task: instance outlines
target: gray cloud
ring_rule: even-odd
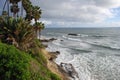
[[[120,6],[120,0],[31,0],[33,4],[41,7],[43,14],[42,13],[42,18],[41,20],[47,24],[59,24],[63,25],[72,24],[70,25],[78,23],[80,24],[95,23],[101,22],[100,23],[110,18],[114,17],[117,13],[114,12],[118,12],[111,9],[115,8],[119,8]]]
[[[43,13],[42,16],[41,20],[47,24],[48,25],[52,24],[65,25],[74,25],[89,24],[89,23],[94,25],[94,24],[98,23],[102,24],[101,23],[106,21],[108,19],[114,18],[119,12],[116,8],[120,8],[120,0],[31,0],[33,4],[41,7]],[[0,7],[3,6],[4,0],[1,0]],[[117,23],[115,23],[113,21],[112,25]],[[2,8],[0,8],[0,11],[2,11]]]

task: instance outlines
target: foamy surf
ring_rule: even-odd
[[[60,51],[60,55],[57,56],[59,57],[55,60],[57,64],[59,64],[63,62],[65,63],[69,63],[73,65],[78,74],[79,78],[72,79],[71,77],[71,80],[120,80],[120,36],[116,36],[116,34],[111,35],[111,32],[107,32],[108,34],[103,33],[107,31],[105,31],[101,33],[100,30],[96,32],[93,31],[87,32],[82,32],[82,30],[79,31],[81,32],[77,32],[77,36],[73,36],[69,35],[68,37],[67,32],[65,35],[65,32],[61,33],[63,31],[55,31],[59,33],[57,34],[55,34],[51,36],[57,38],[57,40],[49,43],[48,48],[46,48],[50,51]],[[70,30],[70,32],[72,32],[76,33],[73,28],[73,30]],[[83,33],[86,33],[85,36],[80,36],[85,34]],[[94,32],[94,34],[92,33]],[[54,30],[53,31],[54,33]]]

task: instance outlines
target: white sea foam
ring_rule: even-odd
[[[69,59],[68,63],[72,63],[74,66],[79,75],[80,79],[81,80],[119,80],[120,78],[119,73],[120,75],[120,69],[119,71],[120,65],[120,61],[118,57],[106,56],[108,57],[98,57],[97,58],[96,53],[90,53],[92,54],[88,53],[90,54],[79,55],[81,54],[77,55],[76,56],[75,54],[73,59]],[[60,64],[60,62],[65,62],[64,58],[62,58],[64,59],[60,58],[64,56],[63,55],[65,56],[63,57],[67,56],[67,55],[62,54],[61,52],[61,56],[58,56],[58,58],[57,58]]]
[[[73,41],[80,41],[82,40],[73,38],[63,35],[62,37],[65,39]]]
[[[89,35],[82,34],[78,34],[78,36],[83,37],[88,37]]]
[[[60,51],[60,56],[59,54],[57,60],[56,58],[56,63],[59,64],[62,62],[69,63],[71,63],[75,68],[78,73],[80,79],[74,79],[77,80],[120,80],[120,56],[115,56],[120,54],[118,53],[120,52],[118,49],[116,52],[112,51],[113,52],[109,51],[106,50],[106,46],[113,48],[119,49],[120,47],[120,45],[117,43],[115,42],[114,44],[114,40],[108,39],[88,39],[85,41],[81,40],[80,38],[78,39],[69,37],[65,35],[61,37],[63,38],[57,40],[50,43],[49,44],[47,50],[52,51]],[[76,52],[75,50],[71,50],[71,47],[75,49],[82,49],[87,51],[88,49],[90,50],[91,48],[91,52],[83,52],[82,54],[80,53],[75,54]],[[62,42],[60,41],[61,39],[63,40]],[[92,45],[89,44],[94,44],[94,46]],[[101,46],[96,46],[96,45],[100,45]],[[103,47],[103,48],[100,47],[104,46]],[[115,54],[117,55],[112,55]],[[99,48],[96,48],[97,47]],[[100,56],[101,55],[103,56]]]

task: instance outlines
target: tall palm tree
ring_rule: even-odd
[[[32,20],[33,16],[32,18],[32,11],[33,7],[31,2],[28,0],[22,0],[22,5],[26,12],[26,16],[25,19],[30,20],[28,21]]]
[[[10,0],[10,3],[12,3],[11,9],[11,13],[12,11],[14,18],[15,16],[19,11],[18,4],[18,2],[22,1],[20,0]]]
[[[38,20],[39,20],[41,16],[41,12],[42,14],[40,7],[36,6],[33,6],[32,13],[33,17],[35,20],[36,23],[37,21]]]
[[[10,3],[14,4],[12,3],[17,3],[21,1],[22,0],[10,0]]]
[[[29,21],[33,19],[34,18],[36,22],[41,16],[41,12],[42,14],[40,7],[36,6],[33,6],[31,2],[29,1],[31,0],[22,0],[22,4],[24,9],[25,9],[26,13],[26,19],[30,20]]]
[[[44,23],[40,22],[35,22],[34,26],[33,24],[35,30],[36,36],[39,40],[40,38],[40,34],[41,30],[45,28],[45,27]]]
[[[9,17],[9,0],[6,0],[3,7],[2,14],[4,16],[6,16],[6,13]],[[5,8],[7,4],[7,10],[6,12]]]
[[[18,4],[17,3],[13,3],[11,7],[11,13],[12,11],[14,18],[16,15],[19,11]]]

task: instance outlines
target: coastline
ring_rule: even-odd
[[[69,74],[67,74],[63,68],[59,65],[54,62],[54,59],[57,58],[57,54],[52,54],[52,52],[48,52],[45,48],[40,49],[41,51],[44,55],[47,60],[47,65],[48,69],[49,69],[54,73],[58,75],[61,79],[62,80],[70,80],[70,78]],[[52,61],[51,59],[52,57]]]
[[[56,63],[55,60],[55,59],[59,57],[57,56],[61,54],[64,52],[62,52],[58,49],[59,50],[54,50],[50,51],[52,50],[47,50],[47,48],[49,44],[49,42],[53,42],[59,39],[55,38],[51,37],[53,38],[47,38],[43,36],[40,38],[40,42],[41,41],[44,48],[41,48],[41,52],[42,52],[47,61],[47,65],[48,69],[52,70],[51,71],[59,76],[60,76],[61,80],[79,80],[80,79],[78,75],[78,73],[75,68],[71,63],[63,62],[65,61],[61,62],[59,63],[61,64]],[[52,49],[52,46],[51,47]]]

